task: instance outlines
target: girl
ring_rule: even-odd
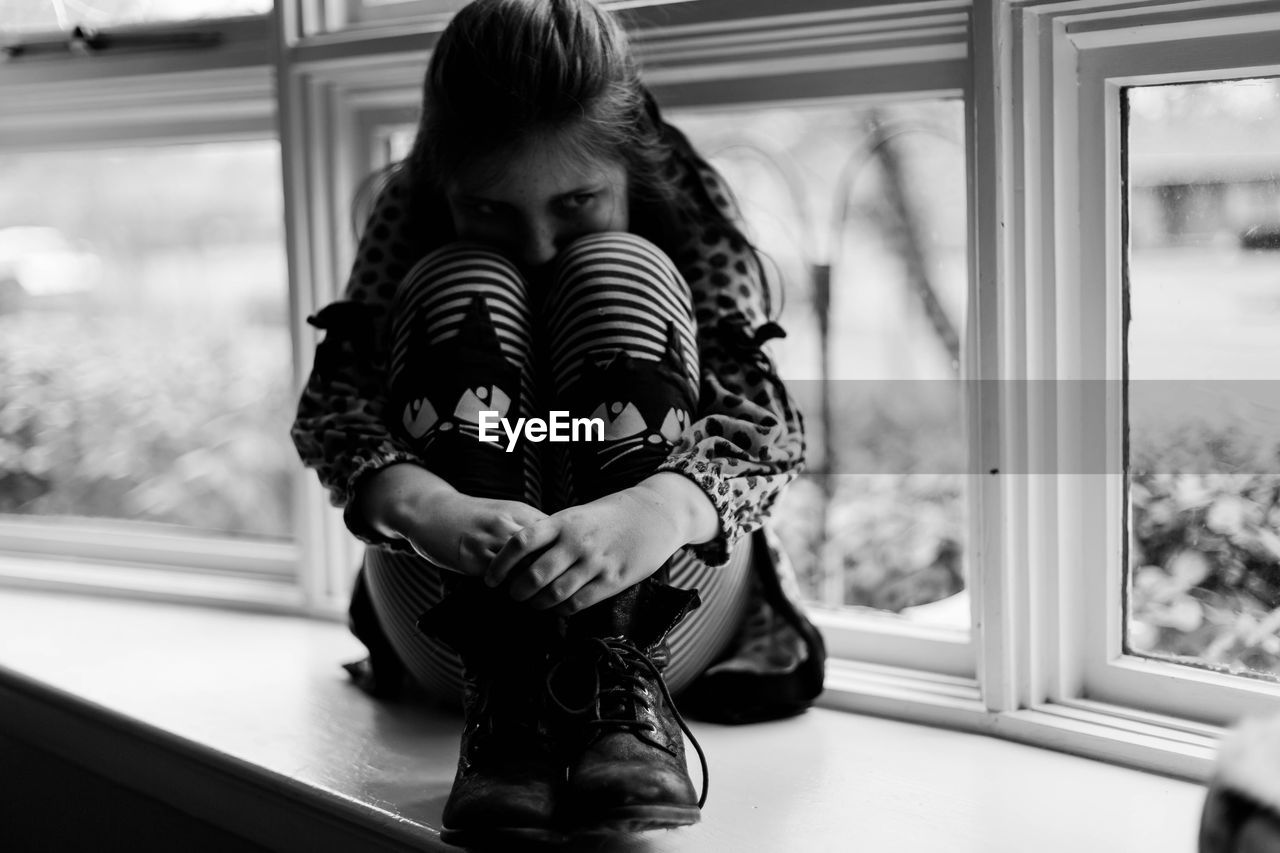
[[[325,331],[292,433],[303,462],[317,470],[354,534],[370,545],[352,600],[351,624],[371,655],[348,669],[366,690],[389,696],[406,672],[439,697],[461,697],[465,721],[458,772],[443,815],[445,840],[461,844],[677,826],[697,822],[707,786],[697,795],[685,767],[683,723],[670,694],[703,717],[734,723],[802,711],[822,689],[822,640],[796,607],[788,568],[760,525],[783,487],[796,476],[803,454],[802,422],[760,344],[781,332],[768,319],[758,260],[732,219],[729,195],[716,173],[660,115],[638,77],[619,23],[586,0],[476,0],[457,14],[439,39],[427,70],[420,126],[410,155],[385,175],[361,240],[345,297],[310,320]],[[569,443],[544,441],[535,427],[520,436],[497,429],[554,413],[593,424],[594,431]]]

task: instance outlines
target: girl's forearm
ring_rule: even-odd
[[[424,468],[410,463],[398,463],[378,471],[363,480],[356,490],[357,513],[377,532],[390,538],[402,539],[413,522],[432,515],[441,500],[459,494],[448,482]],[[714,506],[704,492],[685,476],[672,472],[658,472],[640,482],[633,488],[667,516],[682,545],[710,542],[719,532],[719,518]]]
[[[421,519],[430,515],[439,500],[457,494],[456,490],[444,479],[422,467],[409,463],[397,463],[389,466],[363,479],[357,489],[354,499],[357,503],[357,512],[377,532],[390,538],[402,538],[415,519]]]
[[[683,544],[700,544],[710,541],[719,533],[720,527],[718,514],[710,499],[693,481],[680,474],[672,472],[659,472],[648,477],[633,488],[651,500],[668,515]]]

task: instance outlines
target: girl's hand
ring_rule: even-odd
[[[481,576],[514,533],[546,518],[545,513],[523,502],[470,497],[457,491],[441,478],[415,465],[403,463],[388,467],[369,478],[357,499],[366,519],[374,529],[389,538],[407,541],[419,555],[440,567],[471,576]]]
[[[456,492],[451,495],[440,496],[434,501],[430,512],[407,523],[400,531],[419,554],[440,567],[475,577],[481,577],[515,533],[549,517],[545,513],[523,502],[472,497]]]
[[[495,587],[507,580],[511,597],[539,609],[555,608],[559,614],[568,616],[624,590],[655,573],[677,549],[690,542],[696,512],[681,512],[682,504],[665,501],[666,494],[646,482],[580,506],[568,508],[530,526],[511,537],[484,574],[486,583]],[[697,498],[711,506],[704,495]]]

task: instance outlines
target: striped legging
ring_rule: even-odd
[[[690,292],[672,263],[656,246],[630,233],[602,233],[580,238],[562,252],[546,280],[534,287],[507,259],[477,244],[455,243],[428,255],[404,278],[392,309],[391,417],[431,470],[468,495],[523,501],[550,513],[633,485],[656,470],[696,410],[699,371]],[[450,702],[461,695],[461,663],[450,648],[417,632],[416,618],[443,598],[451,579],[418,556],[373,546],[365,555],[365,583],[383,632],[411,675],[436,696]],[[750,539],[743,539],[727,566],[711,569],[683,548],[664,567],[667,583],[698,590],[704,603],[671,632],[667,683],[674,692],[683,688],[723,653],[746,612],[749,588]],[[517,417],[547,417],[551,410],[566,411],[570,418],[599,418],[604,424],[603,440],[555,443],[520,441],[509,454],[505,433],[497,444],[478,440],[481,410],[496,411],[513,423]]]

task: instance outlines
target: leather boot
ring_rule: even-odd
[[[456,590],[418,620],[418,629],[452,647],[462,659],[464,682],[464,725],[455,780],[443,812],[442,841],[463,846],[505,847],[518,842],[554,842],[563,838],[554,828],[556,792],[564,770],[550,730],[545,686],[551,649],[560,642],[558,621],[474,584],[458,585]]]
[[[568,766],[566,783],[560,794],[559,821],[568,832],[635,832],[697,823],[706,796],[707,774],[705,756],[676,709],[662,675],[669,653],[664,638],[700,602],[696,592],[676,589],[651,578],[568,619],[568,652],[554,667],[548,681],[549,693],[570,720],[561,738]],[[700,797],[695,791],[686,766],[682,734],[689,736],[701,762],[703,787]]]

